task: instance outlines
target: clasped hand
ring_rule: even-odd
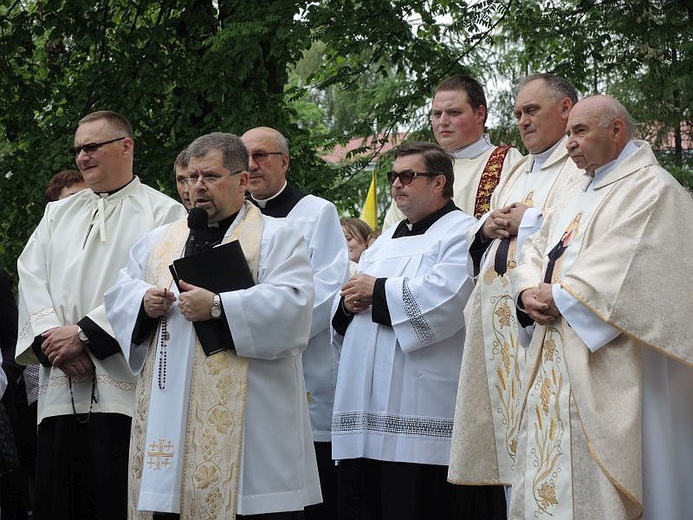
[[[78,325],[67,325],[50,329],[42,334],[43,340],[41,348],[51,364],[61,370],[67,375],[73,377],[87,375],[94,372],[94,365],[82,342],[78,336]]]
[[[489,214],[482,227],[482,232],[486,237],[491,239],[512,237],[517,235],[524,213],[529,207],[521,203],[513,203],[508,206],[494,211]]]
[[[376,278],[370,275],[364,274],[358,274],[351,277],[342,287],[340,294],[344,302],[344,307],[347,312],[354,314],[358,313],[368,308],[372,303],[373,292]]]
[[[558,309],[554,304],[551,284],[542,282],[535,287],[523,291],[520,295],[520,299],[524,307],[525,312],[540,325],[546,325],[554,322],[556,318],[561,315]]]
[[[211,316],[211,311],[214,293],[203,288],[195,286],[180,279],[180,287],[183,292],[179,294],[178,298],[169,290],[156,287],[149,288],[145,293],[143,300],[145,313],[151,318],[157,318],[167,314],[174,302],[178,301],[178,307],[181,313],[186,320],[192,322],[209,320]]]

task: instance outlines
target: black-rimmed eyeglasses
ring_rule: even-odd
[[[97,142],[87,143],[83,145],[75,147],[70,148],[70,153],[76,157],[83,151],[88,155],[93,154],[103,146],[111,143],[126,139],[128,137],[121,137],[102,142]]]
[[[411,184],[413,180],[417,177],[434,177],[441,174],[436,173],[422,172],[417,172],[413,170],[404,170],[400,172],[391,171],[387,173],[387,178],[390,184],[393,184],[398,177],[402,185],[407,185]]]

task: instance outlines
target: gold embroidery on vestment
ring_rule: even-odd
[[[147,463],[148,467],[156,471],[160,470],[163,466],[164,470],[170,466],[171,460],[174,456],[173,443],[169,440],[159,438],[151,443],[147,452],[148,461]]]

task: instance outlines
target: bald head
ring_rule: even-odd
[[[568,141],[565,146],[576,165],[591,174],[598,168],[616,159],[633,137],[634,123],[624,106],[611,96],[598,95],[585,98],[575,105],[568,118],[567,131]]]
[[[244,133],[241,138],[248,151],[250,157],[249,166],[249,180],[248,189],[254,198],[261,200],[269,198],[277,194],[285,184],[285,177],[290,163],[288,144],[286,138],[278,131],[269,127],[256,127]]]

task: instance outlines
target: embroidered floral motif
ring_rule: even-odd
[[[558,505],[555,494],[555,486],[546,482],[544,482],[538,491],[538,495],[540,498],[540,504],[542,508],[546,510],[549,506]]]
[[[214,407],[209,413],[208,419],[209,423],[215,426],[218,433],[222,434],[228,431],[232,424],[231,414],[227,409],[220,407]]]
[[[198,486],[203,489],[206,489],[210,486],[217,483],[220,478],[219,470],[213,463],[204,463],[198,466],[194,474],[194,478]]]
[[[564,453],[562,444],[567,433],[562,417],[563,379],[561,368],[562,359],[559,354],[559,344],[562,345],[562,338],[558,329],[551,327],[547,327],[542,347],[551,350],[550,354],[542,353],[542,360],[536,379],[536,385],[538,401],[533,404],[535,422],[533,426],[533,441],[528,452],[528,463],[532,469],[532,492],[534,501],[538,509],[534,516],[546,514],[551,515],[550,509],[559,504],[556,489],[561,471],[560,466]]]
[[[493,368],[497,378],[495,385],[495,396],[492,395],[492,410],[498,417],[494,419],[496,429],[500,429],[505,439],[505,449],[513,462],[517,452],[517,436],[519,429],[520,412],[518,400],[520,385],[521,371],[520,348],[516,335],[517,325],[515,315],[511,308],[513,304],[511,296],[507,292],[490,300],[493,307],[493,321],[494,347],[488,356],[487,363]],[[503,279],[498,279],[496,283],[501,283]]]
[[[475,203],[474,214],[475,218],[479,219],[484,214],[488,212],[490,208],[490,199],[493,192],[499,181],[503,163],[510,147],[508,146],[498,146],[491,154],[486,164],[477,188],[477,194]]]
[[[508,327],[511,325],[511,321],[512,317],[511,310],[506,300],[501,305],[495,312],[499,322],[502,327]]]

